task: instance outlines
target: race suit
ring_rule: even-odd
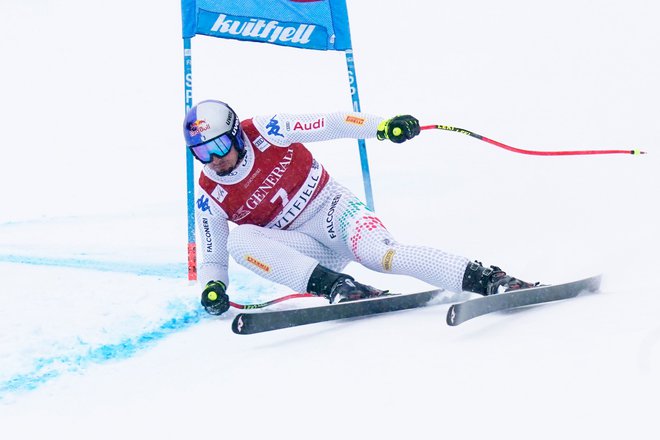
[[[229,287],[228,270],[229,254],[239,264],[267,279],[287,286],[297,292],[305,292],[310,275],[318,264],[339,272],[352,260],[375,271],[412,276],[435,286],[454,292],[461,292],[463,276],[469,259],[433,248],[398,243],[375,214],[351,192],[333,179],[302,143],[344,138],[366,139],[375,137],[381,117],[369,114],[336,112],[328,114],[310,114],[298,115],[280,114],[255,117],[240,123],[244,132],[245,154],[240,164],[228,176],[220,176],[206,165],[201,172],[196,207],[196,220],[200,236],[198,254],[202,256],[197,277],[203,286],[210,280],[219,280]],[[229,220],[237,225],[230,230]]]

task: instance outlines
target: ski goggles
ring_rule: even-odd
[[[228,134],[224,134],[201,144],[189,147],[195,158],[205,164],[212,162],[212,155],[217,155],[218,157],[222,157],[226,155],[230,152],[233,142],[233,138]]]

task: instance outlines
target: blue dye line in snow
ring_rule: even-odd
[[[154,330],[125,338],[118,343],[101,345],[84,350],[85,343],[81,340],[82,353],[39,358],[34,361],[31,371],[17,374],[0,384],[0,403],[7,394],[33,390],[66,372],[81,372],[91,364],[100,364],[108,361],[126,359],[173,333],[184,330],[206,318],[206,313],[197,308],[181,303],[174,303],[169,306],[174,312],[174,316]],[[86,269],[108,272],[127,273],[180,279],[187,276],[187,266],[183,264],[146,264],[95,261],[76,258],[55,258],[13,255],[0,255],[0,262]],[[252,297],[260,297],[271,292],[271,287],[253,282],[253,275],[243,276],[233,277],[230,281],[236,292],[249,292]]]
[[[141,334],[126,338],[114,344],[106,344],[91,348],[79,354],[64,354],[59,356],[39,358],[34,361],[31,371],[17,374],[0,384],[0,401],[3,401],[3,394],[33,390],[66,372],[80,372],[91,364],[98,364],[113,360],[126,359],[172,333],[183,330],[199,322],[203,316],[200,310],[188,310],[181,305],[170,305],[176,312],[174,316],[154,330]],[[173,278],[185,278],[188,267],[184,264],[145,264],[97,261],[75,258],[55,258],[13,255],[0,255],[0,262],[48,266],[66,267],[111,272],[125,273]]]
[[[145,349],[174,332],[183,330],[205,319],[205,315],[199,309],[183,311],[162,324],[156,329],[137,336],[126,338],[114,344],[106,344],[91,348],[81,354],[63,355],[36,359],[31,371],[18,374],[0,383],[0,403],[4,398],[6,394],[33,390],[66,372],[78,372],[82,371],[91,364],[100,364],[108,361],[126,359]],[[186,306],[181,304],[175,307],[181,309]]]
[[[185,263],[163,264],[156,264],[130,263],[106,261],[99,261],[75,258],[54,258],[14,255],[11,254],[7,255],[0,255],[0,262],[4,262],[35,265],[65,267],[87,269],[108,272],[130,273],[138,275],[157,276],[169,278],[183,278],[187,276],[187,267]]]

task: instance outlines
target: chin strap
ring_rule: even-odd
[[[243,160],[246,155],[247,151],[248,150],[244,147],[242,148],[237,148],[238,152],[238,159],[237,164]],[[236,148],[235,146],[234,148]]]

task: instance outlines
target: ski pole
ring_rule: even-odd
[[[295,293],[289,295],[271,300],[263,303],[255,304],[243,304],[237,303],[230,301],[230,306],[239,309],[244,309],[246,310],[251,309],[255,309],[264,308],[270,305],[285,301],[290,299],[308,297],[312,297],[316,296],[309,293]]]
[[[604,154],[630,154],[635,155],[646,154],[646,152],[634,149],[630,150],[579,150],[557,151],[545,151],[529,150],[512,147],[503,143],[491,139],[468,130],[456,127],[445,125],[426,125],[419,128],[423,130],[437,129],[461,133],[513,152],[523,154],[545,156],[587,155]]]

